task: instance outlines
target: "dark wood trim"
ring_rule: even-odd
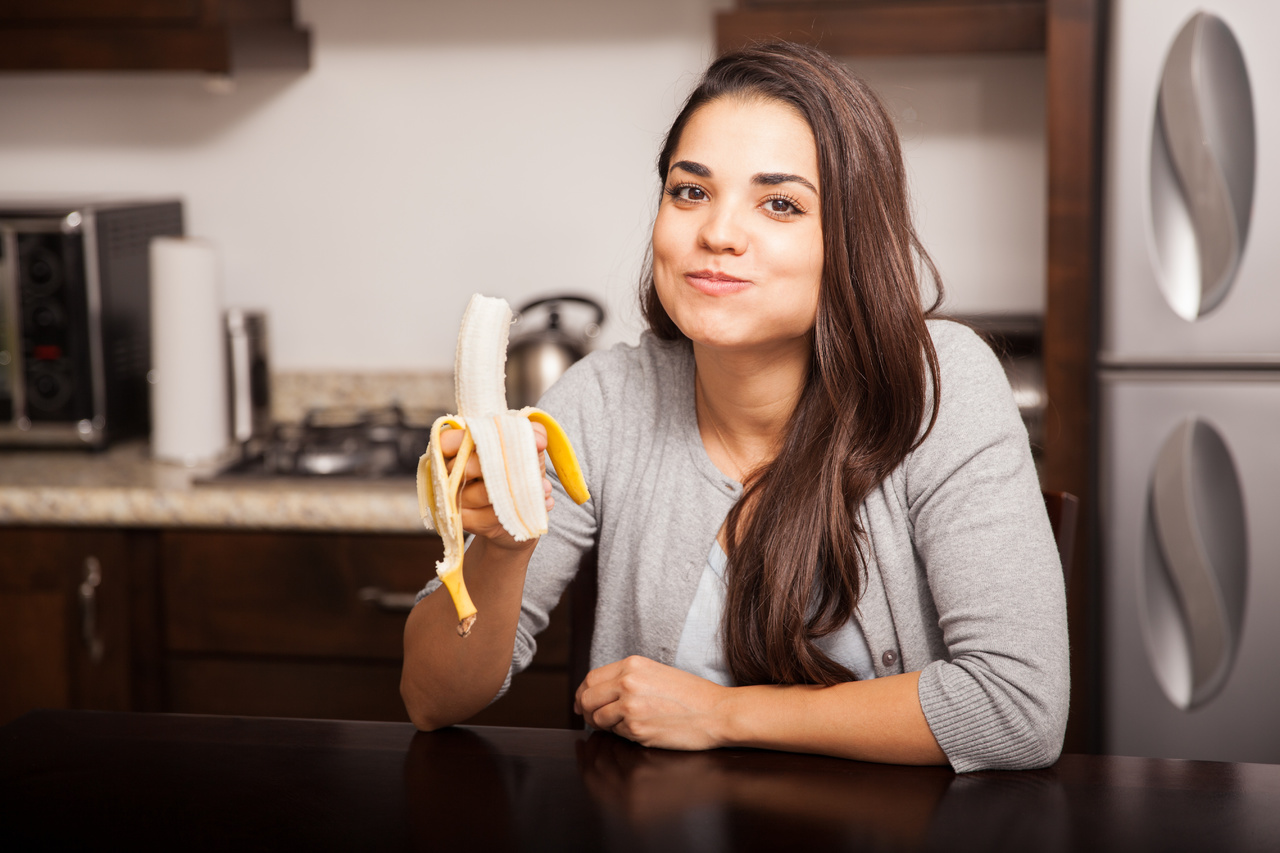
[[[887,7],[984,5],[988,6],[1031,5],[1045,6],[1045,0],[739,0],[737,5],[741,8],[782,8],[791,9],[840,6],[841,7]]]
[[[0,24],[51,25],[73,23],[78,26],[97,25],[102,26],[152,24],[179,26],[261,23],[292,24],[294,17],[294,0],[38,0],[0,0]]]
[[[202,6],[211,0],[41,0],[35,3],[28,0],[0,0],[0,22],[79,22],[94,21],[99,22],[144,21],[167,23],[191,23],[201,15]]]
[[[160,590],[160,541],[158,532],[150,530],[133,530],[128,532],[130,685],[131,709],[137,711],[165,711],[167,690],[163,654],[163,614]]]
[[[210,28],[121,27],[71,28],[20,27],[0,29],[0,70],[48,71],[71,70],[94,71],[125,70],[160,71],[195,71],[224,74],[231,72],[231,56],[227,30]]]
[[[126,2],[119,0],[99,6],[86,0],[63,0],[46,8],[0,0],[0,71],[190,71],[226,75],[245,70],[306,70],[310,64],[310,31],[294,23],[290,0],[209,0]]]
[[[990,52],[1037,52],[1045,49],[1046,16],[1043,2],[962,2],[945,4],[919,3],[868,6],[847,4],[841,7],[824,4],[800,9],[789,3],[773,8],[759,7],[716,13],[717,48],[721,53],[763,40],[783,39],[816,45],[834,55],[905,55]]]
[[[1105,0],[1049,0],[1046,66],[1049,185],[1047,296],[1043,345],[1048,410],[1046,414],[1043,465],[1043,488],[1070,492],[1080,497],[1082,502],[1068,590],[1069,627],[1072,641],[1072,706],[1065,751],[1093,751],[1097,746],[1097,579],[1094,543],[1096,535],[1098,504],[1095,482],[1095,366],[1100,258],[1101,147],[1100,124],[1102,41]]]

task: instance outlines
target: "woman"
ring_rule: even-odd
[[[572,368],[541,402],[565,426],[578,450],[593,498],[580,508],[563,499],[539,543],[514,543],[495,521],[475,462],[468,462],[464,525],[477,535],[467,556],[468,586],[484,617],[465,643],[453,635],[453,608],[445,595],[427,595],[409,617],[402,691],[413,721],[425,730],[463,720],[489,702],[532,657],[536,635],[588,548],[599,547],[599,593],[589,672],[575,699],[588,724],[652,746],[689,750],[737,744],[899,763],[949,763],[957,770],[1044,766],[1057,759],[1067,716],[1068,660],[1061,572],[1023,427],[995,357],[967,328],[925,317],[917,269],[935,273],[911,226],[901,154],[891,122],[870,90],[827,56],[811,48],[776,43],[716,60],[673,124],[658,161],[662,192],[641,299],[649,330],[638,345],[595,354]]]

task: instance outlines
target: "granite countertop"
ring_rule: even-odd
[[[405,533],[425,533],[418,511],[415,486],[409,477],[388,482],[323,479],[198,483],[199,479],[212,473],[212,468],[187,468],[151,460],[146,442],[126,442],[99,453],[80,450],[0,450],[0,525],[42,525],[262,529]]]

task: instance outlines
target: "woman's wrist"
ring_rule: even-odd
[[[751,703],[756,687],[721,687],[722,695],[714,709],[711,735],[718,747],[743,747],[751,745],[752,737]]]
[[[491,558],[503,559],[512,558],[527,560],[535,548],[538,540],[532,539],[519,542],[512,540],[503,541],[502,539],[477,536],[473,546],[480,545]]]
[[[477,535],[467,550],[466,566],[475,568],[473,574],[468,575],[468,585],[476,587],[472,590],[473,597],[477,594],[488,597],[488,589],[493,583],[506,584],[508,578],[519,577],[519,589],[523,590],[523,578],[531,559],[536,540],[510,544],[502,543]]]

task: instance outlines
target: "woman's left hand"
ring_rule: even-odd
[[[702,750],[721,746],[718,708],[731,689],[641,656],[632,656],[590,671],[575,693],[575,709],[592,728],[613,732],[645,746],[679,750]]]

